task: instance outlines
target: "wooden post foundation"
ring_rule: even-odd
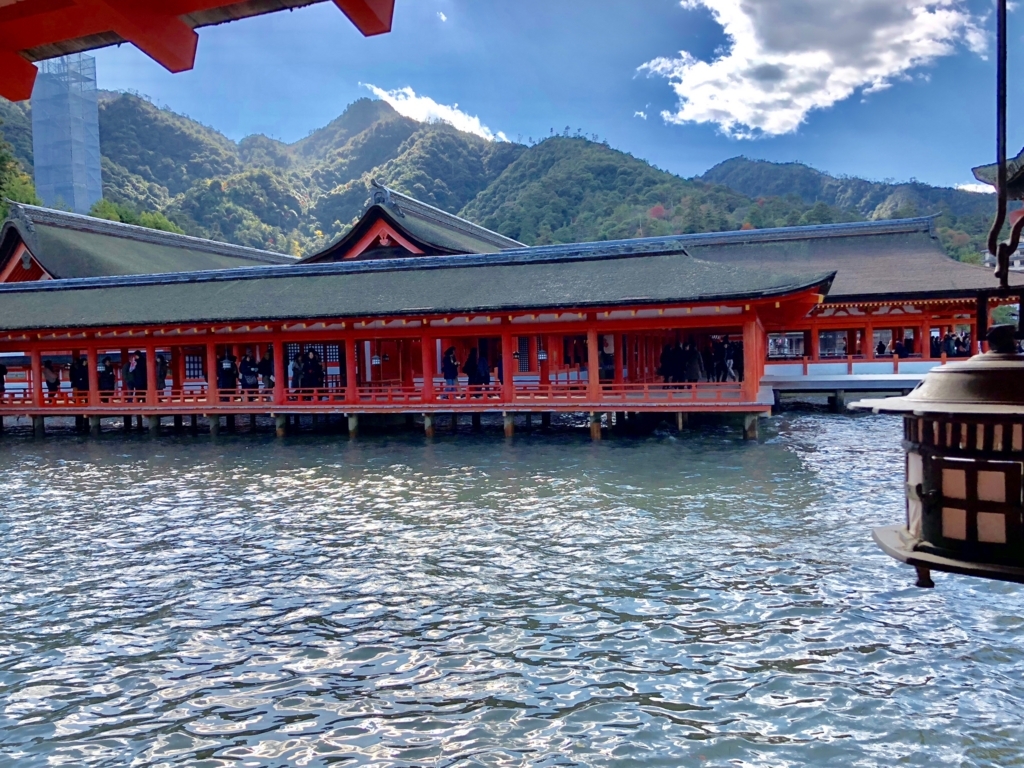
[[[285,437],[287,433],[288,417],[284,414],[277,414],[275,417],[275,433],[277,437]]]
[[[590,412],[589,416],[590,426],[590,435],[593,440],[598,441],[602,439],[601,412]]]
[[[676,423],[677,431],[682,432],[686,427],[688,423],[688,414],[684,412],[677,412],[676,417]]]
[[[543,428],[550,428],[551,424],[551,412],[543,412],[541,418],[541,424]]]
[[[132,416],[127,415],[123,417],[123,427],[125,431],[131,431],[132,427]]]
[[[216,415],[209,415],[209,423],[210,433],[211,437],[215,437],[219,436],[220,430],[220,417]]]
[[[479,413],[473,413],[472,416],[472,429],[478,432],[482,429],[482,425],[481,416]]]
[[[744,414],[743,431],[744,439],[749,440],[757,440],[759,435],[758,428],[758,423],[759,415],[755,413],[753,414]]]
[[[348,414],[348,431],[349,437],[353,439],[358,437],[359,429],[359,418],[358,414]]]
[[[229,432],[235,432],[236,427],[235,414],[228,414],[225,418],[227,428]]]
[[[197,435],[198,433],[199,418],[197,414],[192,414],[190,418],[190,430],[193,435]]]
[[[256,420],[257,418],[255,413],[249,414],[249,428],[251,432],[255,432],[257,427]]]
[[[514,414],[506,412],[503,415],[504,434],[506,438],[510,438],[514,436],[515,431],[514,422]]]
[[[147,417],[149,433],[154,437],[159,436],[160,430],[160,417],[156,415],[150,415]]]
[[[451,415],[451,431],[456,432],[458,428],[458,414],[454,411]]]
[[[32,419],[34,437],[39,438],[45,437],[45,417],[41,416],[33,416]]]
[[[175,432],[181,432],[183,429],[183,416],[179,415],[175,415],[173,418],[173,427]]]
[[[89,428],[90,434],[94,437],[98,437],[101,433],[101,418],[98,416],[89,416]]]
[[[426,438],[433,438],[435,435],[435,418],[433,414],[425,413],[424,416],[424,433]]]
[[[836,390],[833,396],[829,398],[829,402],[832,412],[837,413],[844,413],[846,406],[845,390]]]

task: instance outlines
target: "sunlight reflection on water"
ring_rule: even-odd
[[[367,437],[353,443],[334,437],[194,439],[4,439],[0,445],[0,558],[4,572],[0,622],[0,761],[18,765],[545,765],[853,765],[1024,765],[1021,589],[941,575],[935,591],[916,590],[910,571],[885,557],[871,544],[869,527],[900,519],[899,423],[889,418],[804,414],[773,418],[766,441],[749,445],[719,431],[591,443],[576,436],[472,437]]]

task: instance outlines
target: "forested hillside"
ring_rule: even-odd
[[[384,102],[361,98],[328,125],[289,145],[257,134],[236,143],[214,129],[130,94],[103,93],[99,104],[105,202],[95,213],[226,241],[298,254],[311,252],[342,234],[365,209],[369,178],[377,178],[403,192],[530,244],[809,224],[937,213],[943,237],[952,255],[974,259],[991,212],[990,197],[920,184],[879,184],[858,179],[837,179],[800,164],[775,164],[734,157],[693,180],[674,176],[630,155],[578,135],[556,135],[532,146],[506,142],[491,142],[440,123],[423,124],[402,116]],[[32,172],[31,121],[27,103],[0,102],[0,130],[9,143],[8,184],[23,199],[32,191],[23,172]]]
[[[874,182],[852,177],[835,177],[799,163],[774,163],[737,157],[714,166],[700,178],[710,183],[725,185],[741,194],[754,198],[782,195],[797,195],[805,205],[821,203],[867,219],[894,218],[919,215],[937,215],[936,227],[949,252],[963,259],[976,260],[979,252],[984,249],[986,236],[994,214],[994,199],[989,195],[950,188],[936,187],[912,180],[906,183]]]

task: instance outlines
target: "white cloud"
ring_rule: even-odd
[[[956,189],[963,191],[988,194],[995,194],[995,188],[991,185],[980,183],[964,183],[962,184],[957,184]]]
[[[647,120],[648,115],[645,111],[639,110],[641,111],[635,111],[634,113],[634,117],[638,117],[644,120]]]
[[[451,125],[459,130],[477,135],[488,140],[508,141],[507,135],[500,131],[495,132],[481,122],[478,117],[469,115],[458,108],[458,104],[444,105],[438,103],[428,96],[417,95],[411,87],[406,87],[387,91],[371,84],[362,84],[380,99],[390,104],[396,111],[405,116],[421,122],[443,122]]]
[[[890,87],[894,80],[909,78],[910,71],[955,52],[960,44],[983,56],[987,42],[980,20],[965,7],[965,0],[679,0],[685,10],[707,9],[723,28],[730,45],[711,62],[700,61],[684,50],[676,58],[658,57],[642,65],[638,70],[667,78],[679,98],[678,110],[661,113],[668,123],[714,123],[727,135],[742,139],[795,132],[811,110],[826,108],[859,92],[870,93]]]
[[[443,12],[439,11],[437,13],[437,17],[443,22],[447,22],[447,17]]]

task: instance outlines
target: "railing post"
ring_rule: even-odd
[[[89,389],[88,400],[89,407],[95,407],[99,405],[100,401],[99,396],[98,357],[98,350],[94,347],[89,347],[86,351],[87,356],[88,378],[88,385]]]
[[[423,334],[421,341],[421,352],[423,375],[422,397],[423,403],[428,403],[434,401],[434,369],[436,353],[436,342],[434,338],[427,334]]]
[[[595,318],[592,314],[587,316],[591,324],[587,332],[587,349],[588,361],[587,366],[588,380],[587,385],[588,399],[592,402],[598,402],[600,398],[599,338],[596,327],[594,327]]]
[[[41,356],[39,350],[34,348],[30,350],[30,400],[32,407],[37,408],[41,406],[42,390]]]

